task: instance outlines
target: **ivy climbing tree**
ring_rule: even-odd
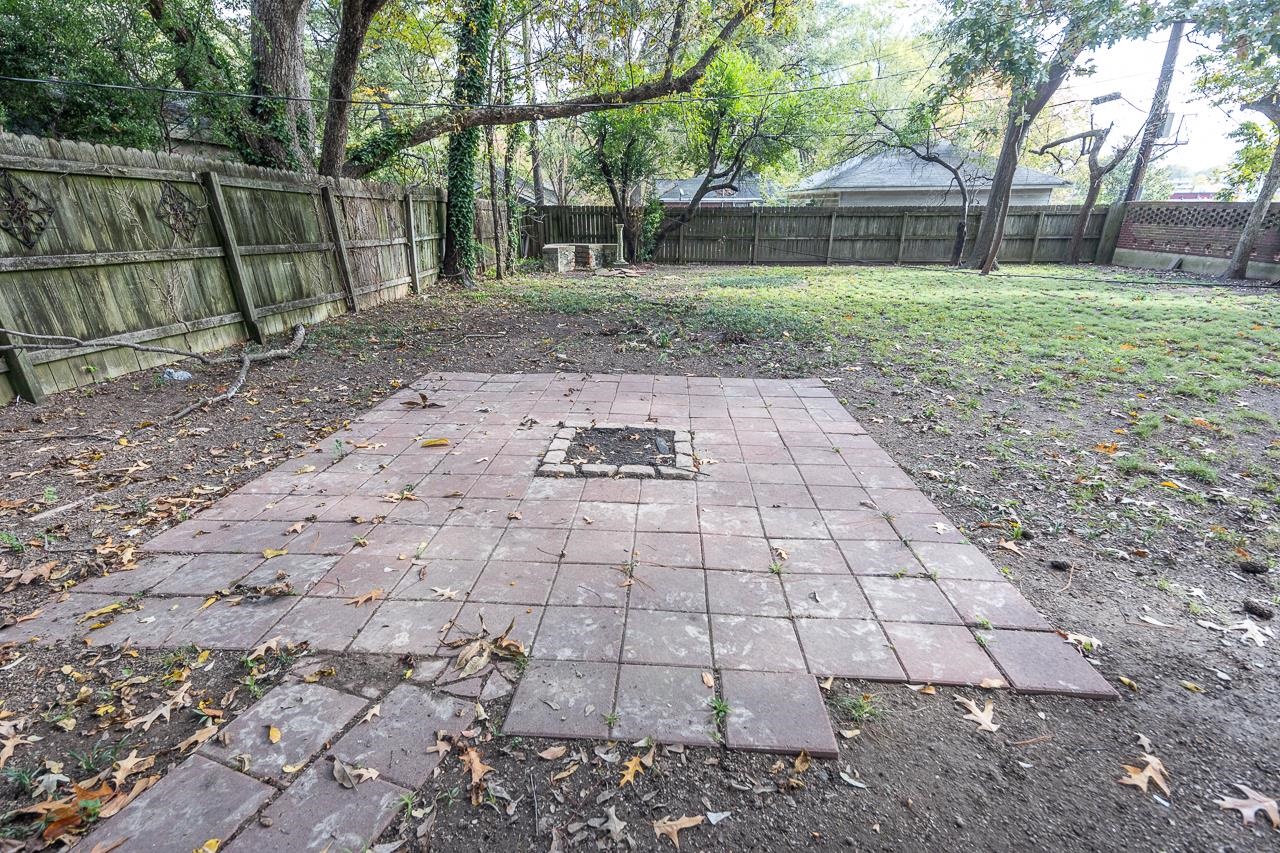
[[[470,286],[477,266],[478,245],[475,236],[476,163],[481,141],[480,125],[459,127],[450,134],[448,146],[448,168],[445,246],[442,259],[443,275],[460,278]],[[495,0],[468,0],[456,28],[457,67],[453,102],[461,109],[481,104],[486,93],[489,50],[496,9]]]

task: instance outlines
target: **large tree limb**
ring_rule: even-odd
[[[245,384],[251,364],[289,357],[297,353],[303,344],[306,334],[306,328],[300,324],[294,326],[292,339],[287,346],[269,350],[254,350],[247,347],[235,354],[211,356],[198,352],[111,339],[87,340],[70,336],[38,334],[10,329],[0,328],[0,334],[8,335],[11,340],[20,338],[26,341],[0,346],[0,352],[15,350],[68,350],[102,346],[127,348],[139,352],[170,355],[193,359],[207,366],[240,364],[236,377],[224,392],[213,397],[191,404],[167,417],[169,422],[180,420],[193,412],[233,398]]]
[[[397,146],[387,145],[377,139],[354,150],[341,172],[347,177],[360,178],[384,165],[401,149],[420,144],[440,136],[469,128],[490,125],[507,125],[530,121],[572,117],[592,112],[620,109],[671,95],[688,93],[704,75],[710,64],[731,41],[739,28],[755,10],[759,0],[748,0],[726,22],[694,63],[677,76],[665,75],[628,88],[605,93],[589,94],[554,103],[498,104],[456,109],[452,112],[429,118],[410,128],[395,132]]]

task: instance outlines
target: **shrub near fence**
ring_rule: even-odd
[[[0,400],[71,388],[171,361],[171,357],[110,346],[112,338],[205,352],[403,296],[434,283],[442,238],[443,191],[342,180],[335,181],[227,162],[81,143],[0,135],[0,326],[37,334],[66,335],[96,343],[76,350],[39,350],[6,356],[0,376]]]
[[[949,261],[961,213],[958,207],[791,207],[770,206],[749,208],[701,208],[690,222],[666,238],[654,260],[667,263],[754,264],[941,263]],[[1006,220],[1006,234],[999,258],[1006,262],[1054,263],[1064,261],[1079,206],[1048,205],[1011,208]],[[543,244],[559,242],[613,242],[616,218],[612,206],[550,206],[528,211],[525,228],[530,237],[528,255],[537,256]],[[1095,260],[1109,209],[1100,206],[1091,213],[1083,245],[1082,260]],[[968,220],[970,238],[976,232],[981,211],[973,210]]]

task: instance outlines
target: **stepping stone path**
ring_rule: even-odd
[[[517,684],[502,729],[511,735],[633,739],[834,757],[837,747],[817,681],[828,676],[895,682],[1010,686],[1017,691],[1111,698],[1116,693],[922,493],[819,381],[652,376],[443,374],[426,377],[385,401],[303,457],[291,460],[149,542],[138,568],[82,584],[38,618],[5,631],[53,639],[248,650],[270,638],[307,643],[323,657],[303,659],[310,672],[348,652],[415,656],[413,677],[384,694],[356,683],[308,683],[301,668],[150,790],[80,843],[84,849],[177,850],[229,837],[228,851],[360,848],[389,825],[401,796],[427,780],[438,761],[432,734],[472,726],[475,702],[511,691],[501,673],[431,686],[455,651],[445,642],[508,626],[530,654],[526,671],[504,673]],[[690,433],[699,473],[685,480],[537,475],[556,433],[595,425],[643,426]],[[220,589],[269,586],[287,578],[294,595],[204,602]],[[82,614],[132,596],[140,607],[95,630],[77,621]],[[380,771],[379,778],[343,790],[332,776],[331,758]],[[285,733],[275,745],[263,739],[267,724]],[[380,589],[363,607],[348,601]],[[378,702],[376,726],[363,719]]]

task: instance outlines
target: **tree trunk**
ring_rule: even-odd
[[[264,130],[260,146],[262,156],[270,163],[308,173],[314,173],[315,120],[310,100],[311,90],[304,57],[305,17],[302,13],[307,7],[305,0],[253,0],[251,34],[252,76],[249,93],[260,98],[249,101],[249,114]]]
[[[956,268],[962,264],[964,246],[967,239],[967,230],[969,215],[969,204],[966,198],[962,203],[961,216],[956,228],[956,234],[951,254],[950,265]]]
[[[491,221],[493,230],[494,262],[495,275],[498,280],[504,279],[502,227],[501,206],[497,192],[498,183],[495,156],[494,128],[490,126],[485,128],[485,135],[489,173],[488,178]]]
[[[1017,92],[1010,98],[1008,119],[999,158],[986,205],[969,259],[969,266],[987,273],[994,267],[1003,236],[1004,226],[1012,188],[1027,131],[1069,74],[1079,55],[1079,50],[1060,55],[1049,68],[1045,79],[1038,84],[1031,96],[1023,103]]]
[[[545,196],[541,160],[539,122],[535,119],[529,122],[529,149],[531,164],[534,204],[539,207],[545,205]],[[522,43],[527,100],[531,103],[537,102],[534,84],[531,42],[528,17],[527,12],[522,19]]]
[[[518,238],[522,230],[517,219],[518,207],[516,199],[512,174],[516,149],[516,141],[508,133],[504,150],[502,194],[508,238],[505,242],[505,271],[509,274],[514,274],[514,259],[520,247]]]
[[[371,21],[388,0],[343,0],[340,25],[329,77],[328,102],[320,161],[320,174],[336,177],[341,175],[345,159],[349,126],[350,104],[361,52]]]
[[[974,243],[967,262],[970,267],[987,270],[993,263],[1003,236],[1003,208],[1007,204],[1015,175],[1027,123],[1019,120],[1019,111],[1016,102],[1012,102],[999,157]]]
[[[476,269],[477,249],[475,234],[475,164],[480,142],[479,125],[457,129],[450,135],[448,149],[448,193],[446,205],[446,236],[442,262],[444,276],[461,277],[466,285]],[[457,55],[454,101],[461,109],[480,103],[485,96],[490,37],[494,24],[495,0],[469,0],[455,32]]]
[[[1272,201],[1280,185],[1280,142],[1274,151],[1269,170],[1263,181],[1258,194],[1252,205],[1244,227],[1230,260],[1226,277],[1234,279],[1245,279],[1248,263],[1262,232],[1264,222]]]
[[[1073,265],[1079,264],[1081,255],[1084,236],[1093,210],[1101,190],[1105,174],[1092,177],[1081,208],[1077,215],[1073,230],[1068,246],[1067,263]]]

